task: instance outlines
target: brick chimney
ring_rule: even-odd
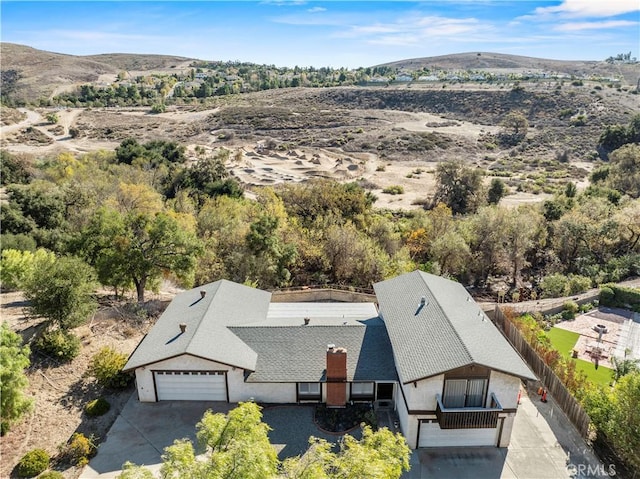
[[[329,344],[327,350],[326,376],[327,386],[327,394],[326,403],[328,407],[344,407],[346,403],[347,371],[347,350],[344,348],[336,348],[334,344]]]

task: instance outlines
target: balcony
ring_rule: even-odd
[[[503,409],[495,394],[491,392],[491,406],[488,408],[447,408],[443,405],[440,394],[436,395],[437,402],[436,415],[441,429],[462,429],[485,428],[496,428],[498,421],[498,415]]]

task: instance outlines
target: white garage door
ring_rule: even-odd
[[[427,447],[445,447],[468,446],[496,446],[498,441],[498,434],[501,427],[491,428],[463,429],[441,429],[437,422],[430,423],[422,422],[420,427],[419,442],[418,447],[422,448]]]
[[[201,371],[156,371],[154,374],[158,401],[167,400],[196,400],[219,401],[227,401],[226,380],[224,372]]]

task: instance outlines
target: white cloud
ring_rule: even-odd
[[[333,37],[350,38],[360,38],[371,44],[396,45],[413,45],[427,40],[431,41],[444,40],[458,41],[462,35],[466,39],[480,33],[490,31],[493,27],[474,18],[452,18],[437,16],[411,16],[397,19],[388,23],[374,23],[366,25],[352,25],[342,31],[334,33]]]
[[[564,0],[559,6],[539,7],[535,9],[534,15],[543,17],[556,14],[571,17],[609,17],[633,12],[640,11],[640,2],[637,0]]]
[[[612,20],[610,21],[580,22],[566,23],[557,25],[553,30],[565,32],[574,32],[588,30],[596,30],[627,27],[638,26],[638,22],[622,20]]]
[[[317,13],[326,11],[327,9],[323,7],[315,6],[317,7],[313,7],[307,10],[307,12],[312,13]]]

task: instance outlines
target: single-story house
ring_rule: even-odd
[[[416,271],[374,284],[377,303],[284,303],[271,301],[271,293],[223,280],[218,281],[178,294],[129,358],[124,370],[134,372],[139,400],[145,402],[168,400],[255,401],[265,403],[324,403],[333,407],[344,407],[348,402],[367,401],[378,407],[390,407],[397,411],[401,429],[411,447],[466,446],[508,446],[516,410],[521,380],[536,379],[528,367],[460,284],[438,276]]]

